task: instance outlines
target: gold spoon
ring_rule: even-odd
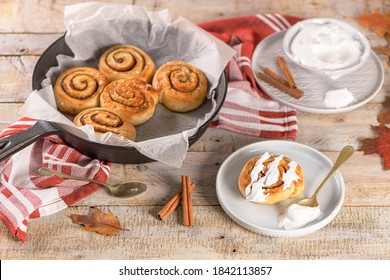
[[[297,202],[297,204],[302,206],[317,207],[319,204],[317,200],[317,196],[320,191],[327,181],[339,167],[343,164],[352,156],[354,152],[354,148],[350,146],[345,146],[340,153],[334,165],[320,185],[315,192],[310,198],[305,198]]]
[[[84,178],[63,173],[47,168],[41,167],[38,171],[40,175],[46,176],[55,175],[61,178],[92,182],[99,184],[106,188],[113,196],[118,197],[124,198],[131,197],[138,195],[147,190],[147,188],[145,184],[137,182],[132,182],[120,184],[113,186],[97,180]]]

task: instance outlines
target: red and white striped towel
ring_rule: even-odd
[[[228,89],[226,99],[219,113],[213,122],[211,126],[227,129],[237,132],[261,137],[272,138],[296,138],[297,124],[296,111],[273,100],[269,97],[257,86],[255,78],[251,68],[251,61],[253,52],[257,44],[263,39],[275,32],[279,32],[285,30],[301,19],[300,18],[274,13],[276,14],[261,14],[224,19],[200,24],[200,26],[234,48],[237,52],[236,56],[231,60],[226,70],[228,78]]]
[[[76,150],[64,144],[62,140],[56,136],[49,136],[38,141],[15,154],[7,160],[0,163],[0,218],[14,236],[22,242],[26,240],[27,223],[29,219],[49,215],[70,206],[100,189],[100,185],[73,180],[65,180],[55,176],[44,177],[39,175],[38,170],[41,166],[48,167],[61,172],[83,177],[106,181],[110,171],[111,163],[101,161],[84,156]],[[0,135],[1,138],[17,133],[32,126],[36,121],[28,118],[24,118],[5,129]]]

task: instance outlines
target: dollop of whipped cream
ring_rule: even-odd
[[[299,62],[310,67],[325,70],[335,70],[345,68],[359,63],[361,57],[363,53],[363,47],[359,41],[355,40],[353,36],[348,32],[335,23],[318,24],[312,23],[310,24],[302,24],[302,27],[293,40],[290,47],[291,52]]]
[[[344,88],[343,89],[331,90],[326,92],[323,101],[323,103],[326,107],[331,108],[341,108],[346,106],[357,100],[356,99],[348,89]]]
[[[264,162],[272,156],[267,152],[261,156],[255,164],[250,174],[251,181],[245,189],[246,199],[248,201],[260,203],[266,201],[266,197],[270,194],[266,193],[265,194],[266,188],[264,187],[276,184],[279,178],[279,173],[278,166],[280,162],[284,156],[280,155],[274,159],[275,160],[269,163],[268,168],[263,177],[259,177],[259,173],[263,170],[264,166]],[[289,167],[287,171],[282,174],[283,186],[283,191],[291,187],[291,183],[301,179],[296,173],[295,171],[298,164],[292,160],[288,165]]]
[[[300,228],[306,225],[311,222],[316,220],[322,216],[323,214],[321,211],[319,206],[315,207],[303,206],[296,204],[291,204],[286,210],[283,214],[278,217],[278,225],[283,228],[287,230]]]

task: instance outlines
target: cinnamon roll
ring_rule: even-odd
[[[158,101],[158,94],[152,87],[152,86],[139,79],[134,79],[130,78],[130,79],[117,80],[112,82],[106,87],[101,95],[100,100],[101,107],[108,108],[130,123],[135,126],[143,123],[150,119],[153,115]]]
[[[246,163],[241,172],[238,179],[238,186],[240,191],[247,201],[249,201],[261,204],[274,204],[287,199],[296,197],[300,195],[304,188],[304,176],[300,165],[295,162],[291,159],[283,155],[271,155],[267,152],[261,156],[257,156],[252,158]]]
[[[187,112],[198,108],[204,101],[206,97],[208,86],[208,82],[206,76],[197,68],[185,62],[177,61],[170,61],[158,68],[154,76],[152,83],[153,87],[159,92],[159,100],[164,106],[173,111],[178,112]]]
[[[155,64],[151,58],[147,53],[140,49],[132,45],[117,45],[108,49],[104,52],[100,58],[98,66],[100,71],[107,77],[109,81],[113,81],[119,79],[134,78],[138,78],[148,83],[150,83],[155,72],[156,68]]]
[[[73,67],[62,73],[56,80],[54,88],[54,94],[58,110],[68,114],[75,115],[86,109],[99,106],[99,101],[100,95],[108,82],[104,75],[96,69],[88,67]]]
[[[85,110],[81,112],[75,117],[73,122],[78,126],[88,125],[92,125],[96,133],[99,134],[110,132],[120,135],[133,141],[135,141],[136,137],[136,129],[129,122],[123,121],[121,117],[113,112],[107,109],[98,107],[100,108],[92,108]]]

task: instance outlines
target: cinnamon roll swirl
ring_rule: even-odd
[[[106,87],[101,95],[100,100],[101,107],[108,108],[130,123],[135,126],[143,123],[150,119],[153,115],[158,101],[158,94],[152,87],[152,86],[139,79],[134,79],[130,78],[130,79],[117,80],[112,82]]]
[[[96,69],[88,67],[73,67],[62,73],[56,80],[54,88],[54,94],[58,110],[68,114],[75,115],[86,109],[99,106],[99,101],[100,95],[108,82],[104,75]]]
[[[156,68],[155,64],[151,58],[147,53],[140,49],[132,45],[117,45],[108,49],[104,52],[100,58],[98,66],[100,71],[107,77],[109,81],[113,81],[119,79],[134,78],[138,78],[148,83],[150,83],[155,72]]]
[[[75,117],[73,122],[78,126],[88,125],[92,125],[96,133],[99,134],[110,132],[120,135],[133,141],[135,141],[136,137],[136,129],[129,122],[123,121],[121,117],[113,112],[107,109],[98,107],[100,108],[92,108],[85,110],[81,112]]]
[[[246,163],[241,172],[238,179],[238,186],[240,191],[247,201],[263,204],[274,204],[287,199],[296,197],[300,195],[304,188],[304,177],[301,167],[291,159],[283,155],[271,155],[267,152],[261,156],[257,156],[252,158]]]
[[[204,101],[206,97],[208,86],[208,82],[206,76],[197,68],[185,62],[177,61],[170,61],[158,68],[154,76],[152,83],[153,87],[159,92],[159,101],[166,107],[172,111],[179,112],[187,112],[198,108]]]

